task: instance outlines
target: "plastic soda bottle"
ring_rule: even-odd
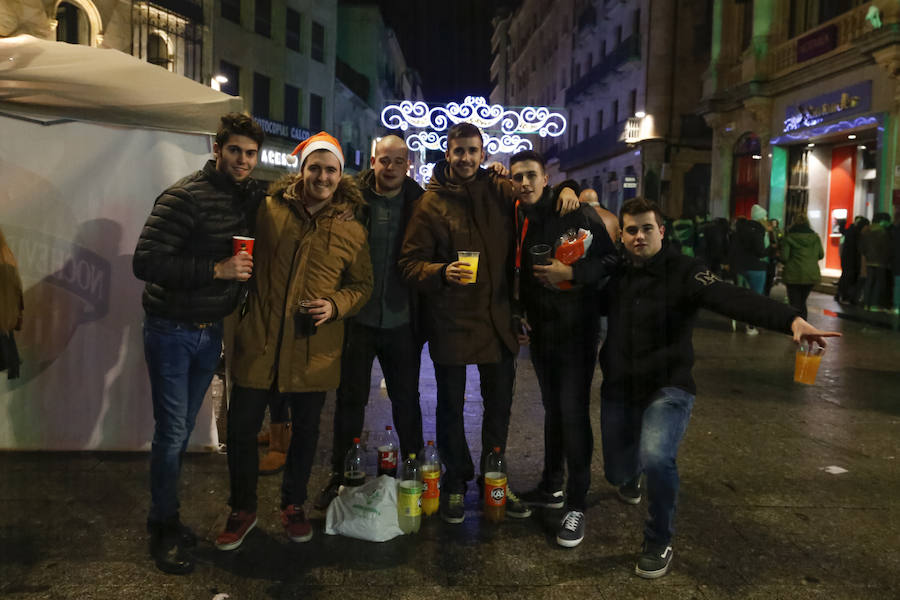
[[[365,481],[365,473],[366,459],[364,450],[360,442],[360,438],[354,438],[353,445],[349,450],[346,456],[344,464],[344,485],[350,487],[361,486]]]
[[[485,464],[484,483],[485,496],[484,501],[484,510],[485,518],[490,522],[499,522],[504,520],[507,490],[507,477],[505,460],[499,447],[495,446],[488,456]]]
[[[421,526],[422,510],[422,498],[423,486],[420,466],[415,454],[411,453],[402,465],[398,480],[398,497],[397,501],[398,523],[401,530],[406,534],[418,532]]]
[[[424,486],[422,504],[422,510],[425,516],[434,514],[439,509],[440,487],[441,465],[438,453],[433,441],[429,440],[423,451],[422,460],[422,473]]]
[[[378,441],[378,467],[377,471],[378,477],[385,474],[396,478],[399,459],[399,441],[395,432],[393,430],[391,425],[385,426],[385,431],[380,437]]]

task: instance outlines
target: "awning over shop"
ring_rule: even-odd
[[[242,109],[240,99],[215,90],[187,78],[118,51],[42,40],[28,35],[0,39],[0,111],[59,119],[71,119],[192,133],[211,133],[217,129],[218,115]]]

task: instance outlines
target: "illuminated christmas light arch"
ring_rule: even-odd
[[[522,107],[516,110],[496,104],[491,105],[481,96],[467,96],[464,102],[433,106],[421,101],[406,101],[386,106],[381,113],[382,122],[385,127],[406,132],[411,128],[427,130],[409,134],[406,139],[410,150],[419,153],[422,164],[417,171],[424,183],[430,179],[434,167],[434,163],[425,163],[426,150],[447,151],[447,137],[439,133],[458,123],[469,122],[482,129],[484,148],[488,154],[506,154],[533,149],[533,142],[521,135],[538,135],[542,137],[558,137],[566,131],[567,121],[561,113],[553,112],[548,107]],[[500,134],[495,137],[492,133]]]
[[[423,101],[407,101],[386,106],[381,113],[382,122],[385,127],[406,131],[410,128],[444,131],[454,124],[465,122],[469,122],[482,129],[498,128],[505,135],[536,133],[542,137],[557,137],[563,134],[566,129],[567,123],[564,116],[545,107],[523,107],[518,111],[506,108],[498,104],[489,105],[483,97],[468,96],[463,103],[450,103],[446,105],[431,107]]]

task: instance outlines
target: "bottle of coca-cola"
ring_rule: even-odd
[[[385,474],[396,478],[399,458],[399,440],[396,434],[393,430],[392,426],[388,425],[383,433],[379,438],[377,442],[378,460],[378,467],[377,471],[378,477]]]

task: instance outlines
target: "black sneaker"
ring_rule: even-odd
[[[539,486],[534,489],[524,493],[519,497],[526,505],[547,508],[558,509],[564,507],[566,498],[564,491],[560,490],[553,492],[548,492],[543,487]]]
[[[570,510],[565,515],[561,521],[557,534],[557,543],[561,546],[570,548],[575,547],[581,543],[584,537],[585,527],[585,516],[583,512],[574,510]]]
[[[673,550],[671,545],[667,544],[659,544],[645,541],[643,545],[642,550],[635,567],[635,574],[646,579],[653,579],[662,577],[668,572],[673,555]]]
[[[625,503],[633,505],[639,504],[642,498],[642,490],[641,477],[639,473],[637,477],[619,487],[617,491],[618,498]]]
[[[441,502],[439,510],[441,518],[447,523],[456,524],[462,523],[465,519],[464,502],[464,495],[460,493],[448,494],[446,501]]]
[[[337,473],[332,473],[327,484],[319,493],[314,500],[313,504],[314,508],[321,510],[327,509],[333,499],[338,495],[338,491],[342,483],[342,475]]]
[[[529,518],[532,514],[532,510],[509,488],[507,488],[506,501],[506,515],[512,518]]]

